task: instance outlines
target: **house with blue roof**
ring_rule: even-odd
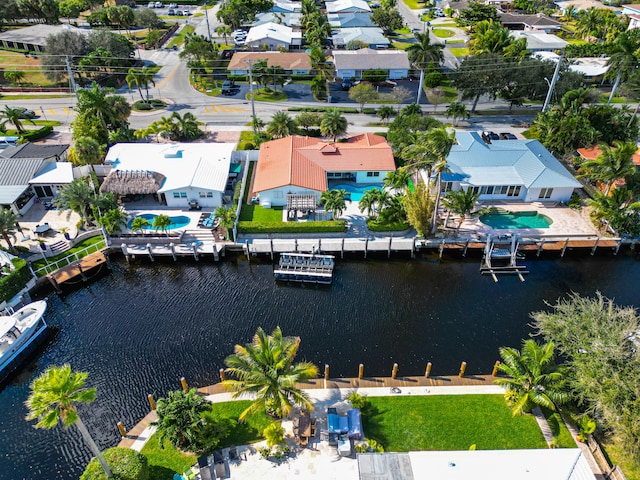
[[[567,169],[537,140],[484,140],[480,133],[472,132],[456,132],[456,142],[453,146],[447,159],[448,172],[442,174],[442,192],[471,188],[475,192],[480,193],[479,201],[503,200],[557,202],[568,202],[575,188],[582,186]]]

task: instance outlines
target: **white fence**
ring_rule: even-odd
[[[108,247],[103,237],[100,241],[55,261],[46,260],[46,265],[41,267],[34,271],[37,276],[41,277],[68,265],[80,259]]]

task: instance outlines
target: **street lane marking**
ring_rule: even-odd
[[[248,111],[246,108],[220,105],[212,105],[204,107],[204,113],[225,113],[240,112],[244,112]]]
[[[62,108],[64,109],[65,113],[70,114],[71,114],[71,111],[66,107]]]
[[[54,110],[50,108],[49,111],[51,114],[55,114],[55,111]]]
[[[33,111],[37,114],[36,115],[40,116],[42,115],[42,111],[40,110],[35,110]]]
[[[215,105],[211,105],[211,108],[214,113],[217,113],[218,111],[218,110]]]
[[[204,111],[206,112],[204,113],[208,113],[211,111],[207,108],[209,107],[205,107]]]

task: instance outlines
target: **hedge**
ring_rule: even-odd
[[[9,275],[0,278],[0,301],[9,301],[26,286],[27,283],[32,277],[31,273],[28,268],[27,263],[24,259],[17,258],[12,260],[12,262],[15,268]]]
[[[336,110],[341,113],[348,114],[355,114],[359,113],[358,108],[352,107],[289,107],[287,111],[296,112],[328,112],[326,111]],[[362,109],[364,114],[376,114],[377,110],[371,107]]]
[[[36,130],[31,130],[26,132],[20,136],[22,142],[31,142],[36,141],[42,139],[46,137],[53,132],[53,127],[48,125]]]
[[[344,232],[345,228],[345,221],[340,220],[336,221],[322,221],[300,222],[238,222],[238,232],[247,234],[252,233],[309,233],[332,232]]]
[[[367,223],[369,231],[379,232],[383,232],[402,231],[409,230],[410,226],[407,222],[387,223],[380,223],[374,220],[369,220]]]
[[[109,449],[104,452],[104,458],[111,469],[113,474],[113,478],[121,480],[148,480],[149,476],[149,470],[147,458],[140,453],[130,448],[115,447]],[[107,477],[102,468],[97,458],[94,457],[89,463],[79,480],[107,480]]]

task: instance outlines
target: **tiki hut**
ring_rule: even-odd
[[[113,170],[105,179],[100,188],[101,193],[111,192],[117,195],[123,196],[128,195],[137,195],[156,194],[163,184],[165,180],[165,176],[156,172],[140,171]]]

